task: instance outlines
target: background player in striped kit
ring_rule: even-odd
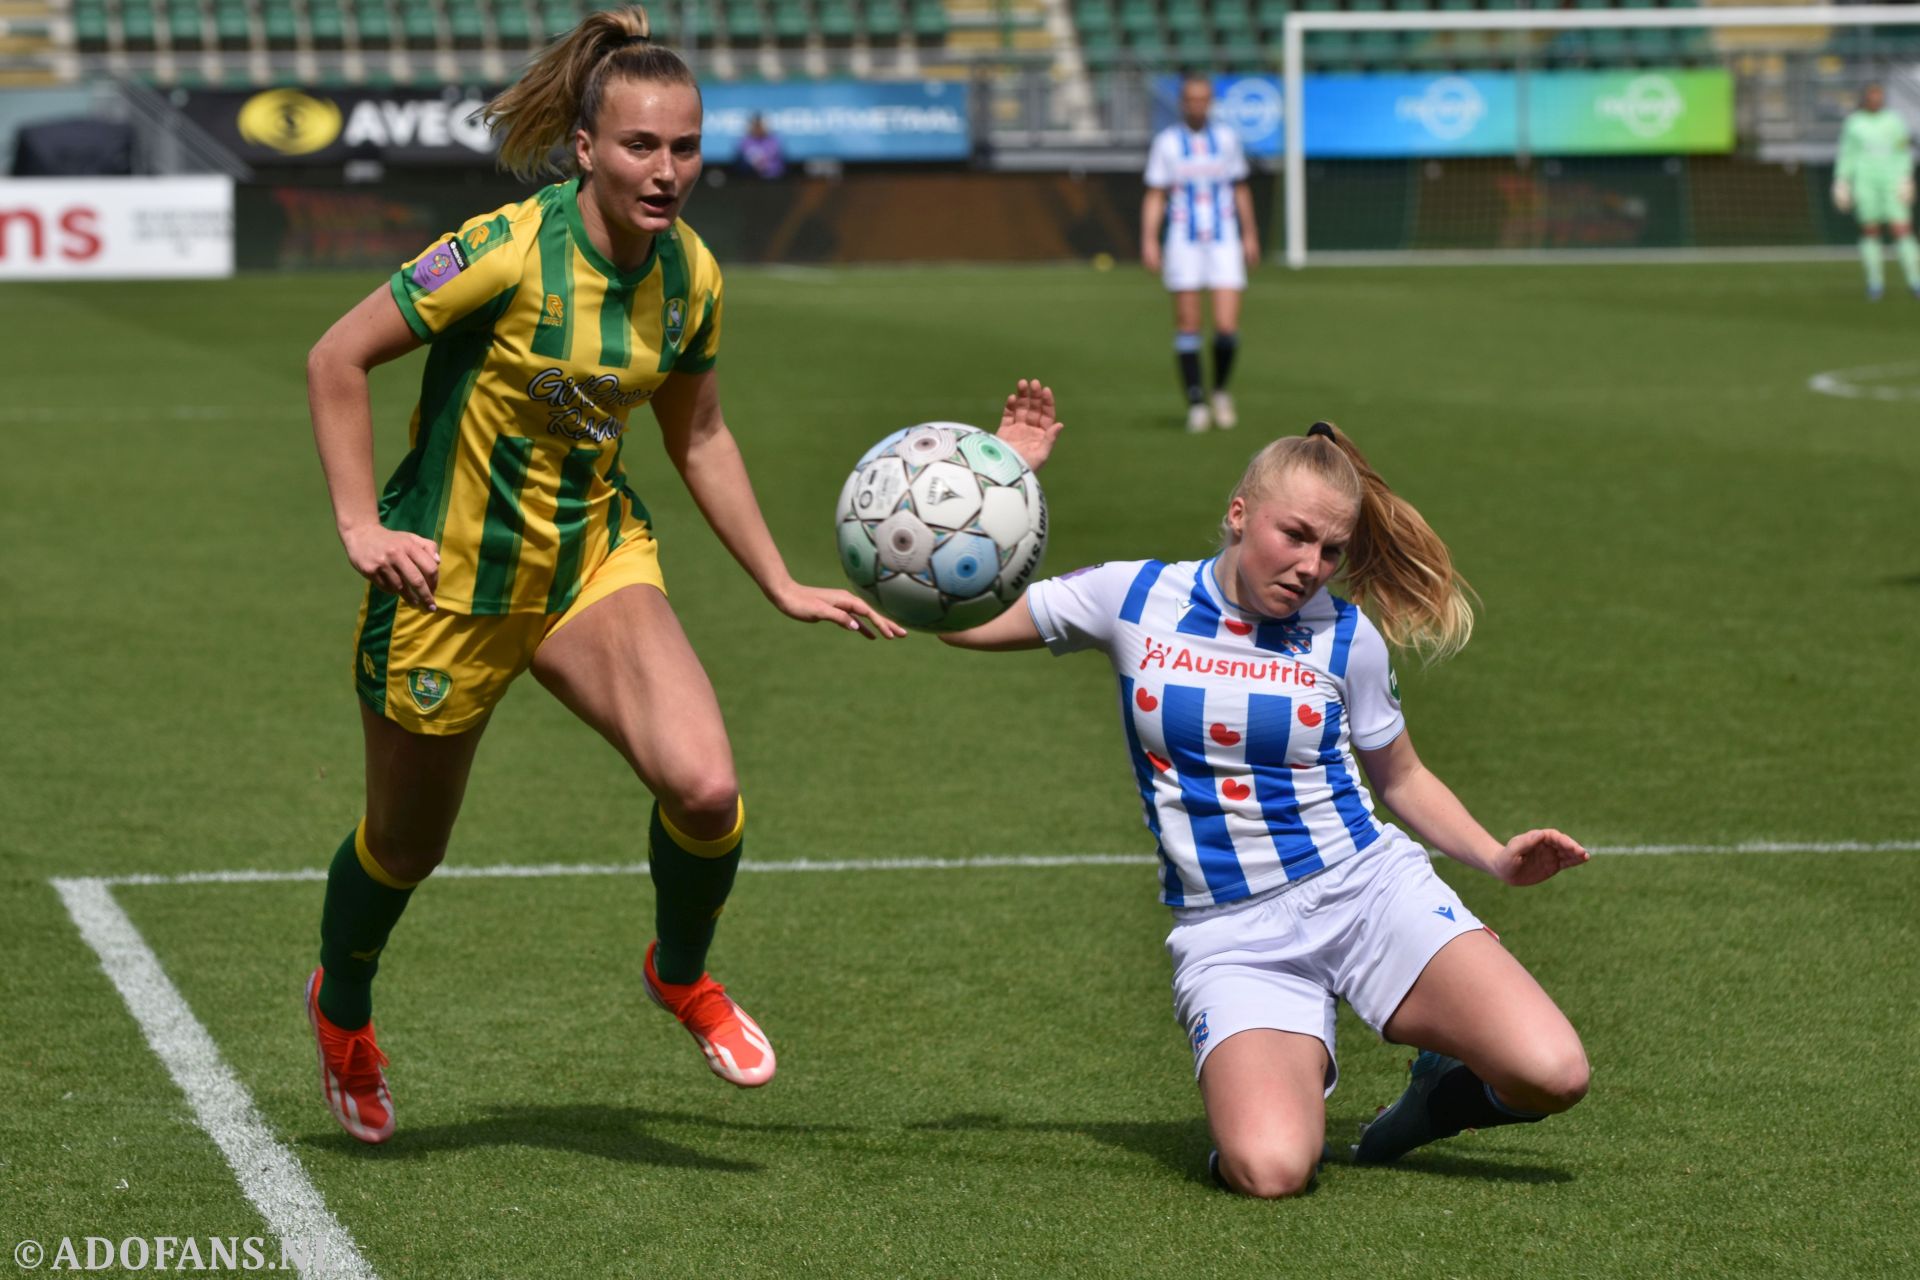
[[[1162,130],[1150,144],[1141,217],[1141,257],[1148,270],[1159,272],[1173,297],[1176,363],[1188,404],[1186,430],[1199,433],[1212,425],[1232,429],[1238,418],[1227,385],[1236,352],[1241,297],[1248,269],[1258,263],[1260,251],[1244,151],[1233,128],[1211,122],[1212,84],[1205,76],[1192,75],[1183,80],[1180,97],[1181,121]],[[1209,403],[1201,373],[1201,293],[1210,290],[1213,325],[1213,390]]]
[[[716,1074],[741,1087],[764,1084],[776,1070],[772,1045],[705,970],[706,953],[741,854],[745,815],[718,701],[667,600],[647,515],[620,465],[621,441],[632,408],[650,403],[668,453],[714,531],[782,614],[868,633],[903,634],[850,592],[796,584],[766,528],[717,393],[723,281],[710,252],[677,215],[700,175],[701,98],[681,59],[648,43],[645,11],[632,7],[593,15],[551,47],[488,109],[506,167],[529,177],[562,153],[578,177],[470,222],[397,272],[330,329],[308,358],[313,426],[342,541],[352,566],[370,580],[355,661],[367,755],[367,813],[332,861],[323,911],[321,961],[306,989],[326,1100],[339,1123],[361,1141],[382,1142],[393,1132],[393,1109],[371,1020],[370,986],[383,948],[413,889],[442,860],[487,717],[509,683],[525,669],[620,751],[656,800],[648,830],[658,936],[641,963],[646,992],[689,1028]],[[408,453],[375,508],[368,370],[431,343]]]
[[[1331,426],[1316,423],[1309,436],[1279,439],[1256,455],[1227,506],[1220,554],[1200,561],[1108,563],[1032,585],[1023,603],[982,627],[942,638],[965,649],[1103,650],[1118,674],[1121,718],[1147,825],[1159,842],[1161,899],[1173,908],[1174,991],[1215,1142],[1214,1177],[1241,1194],[1276,1198],[1306,1189],[1323,1153],[1326,1096],[1335,1084],[1334,1011],[1339,996],[1389,1041],[1422,1046],[1407,1093],[1363,1132],[1355,1159],[1377,1163],[1466,1128],[1525,1122],[1573,1106],[1586,1092],[1589,1070],[1579,1038],[1552,1000],[1434,872],[1422,844],[1377,817],[1356,775],[1362,765],[1375,793],[1424,844],[1514,885],[1536,884],[1587,859],[1581,845],[1557,830],[1530,830],[1502,843],[1490,835],[1416,755],[1402,715],[1386,642],[1444,657],[1466,643],[1473,613],[1444,543]],[[1325,589],[1343,569],[1347,587],[1380,621]]]
[[[1920,250],[1911,231],[1911,210],[1914,198],[1913,161],[1909,128],[1898,112],[1887,109],[1884,88],[1875,82],[1864,87],[1860,108],[1849,114],[1844,122],[1832,193],[1835,205],[1842,213],[1854,212],[1860,225],[1859,251],[1866,276],[1868,299],[1877,301],[1885,290],[1881,230],[1890,229],[1909,291],[1920,297]]]

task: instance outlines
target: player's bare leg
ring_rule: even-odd
[[[1273,1199],[1302,1193],[1311,1184],[1323,1153],[1325,1125],[1324,1090],[1330,1060],[1324,1045],[1317,1037],[1270,1029],[1253,1029],[1234,1034],[1211,1051],[1201,1069],[1200,1086],[1218,1155],[1217,1175],[1237,1194]]]
[[[1231,429],[1237,425],[1237,411],[1227,385],[1237,350],[1237,335],[1241,306],[1241,291],[1234,289],[1214,289],[1211,295],[1213,327],[1213,375],[1211,405],[1214,425],[1222,429]]]
[[[458,735],[437,736],[413,734],[362,704],[367,799],[365,819],[336,854],[329,871],[322,921],[321,965],[306,980],[305,1003],[316,1046],[323,1097],[337,1122],[352,1136],[366,1143],[383,1143],[395,1130],[395,1110],[372,1020],[371,989],[386,942],[416,887],[443,859],[485,723]]]
[[[744,817],[730,746],[713,687],[663,593],[648,585],[626,587],[595,603],[548,637],[537,651],[531,668],[537,680],[618,750],[657,801],[650,829],[650,870],[656,890],[656,939],[642,965],[648,995],[677,1016],[695,1037],[715,1074],[743,1087],[764,1084],[774,1075],[775,1056],[762,1031],[705,972],[705,955],[740,859]]]
[[[1207,407],[1201,365],[1201,293],[1197,290],[1181,290],[1172,293],[1175,329],[1174,345],[1178,369],[1187,403],[1186,429],[1192,433],[1205,432],[1213,423]]]
[[[1386,1162],[1421,1144],[1471,1128],[1526,1122],[1568,1110],[1587,1094],[1590,1072],[1583,1046],[1569,1021],[1529,973],[1486,930],[1460,935],[1435,955],[1383,1030],[1388,1041],[1422,1047],[1407,1094],[1364,1132],[1355,1157],[1365,1162]]]

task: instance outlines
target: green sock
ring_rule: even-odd
[[[664,982],[678,984],[697,982],[706,970],[706,955],[715,932],[717,919],[729,895],[741,855],[744,827],[744,805],[740,807],[734,830],[720,839],[701,842],[669,828],[656,802],[650,816],[650,875],[656,891],[656,930],[658,941],[654,961],[656,975]]]
[[[1883,254],[1881,242],[1877,237],[1863,237],[1859,242],[1859,249],[1870,291],[1879,293],[1884,287]]]
[[[1910,289],[1920,289],[1920,244],[1916,244],[1915,237],[1910,233],[1896,240],[1896,250],[1907,283]]]
[[[378,957],[407,904],[415,886],[401,883],[377,864],[367,850],[359,827],[339,847],[329,869],[322,919],[320,959],[324,972],[317,999],[322,1013],[337,1026],[348,1031],[364,1026],[371,1020],[371,983],[378,969]]]

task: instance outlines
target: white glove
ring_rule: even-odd
[[[1836,180],[1833,184],[1831,194],[1834,207],[1841,213],[1850,213],[1853,207],[1853,196],[1850,185],[1842,180]]]

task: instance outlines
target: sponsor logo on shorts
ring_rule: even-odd
[[[1200,1058],[1204,1048],[1210,1037],[1207,1021],[1207,1011],[1203,1010],[1198,1016],[1193,1025],[1190,1032],[1190,1041],[1196,1060]]]
[[[444,671],[416,666],[407,672],[407,688],[415,704],[422,714],[431,714],[442,704],[452,687],[451,677]]]

